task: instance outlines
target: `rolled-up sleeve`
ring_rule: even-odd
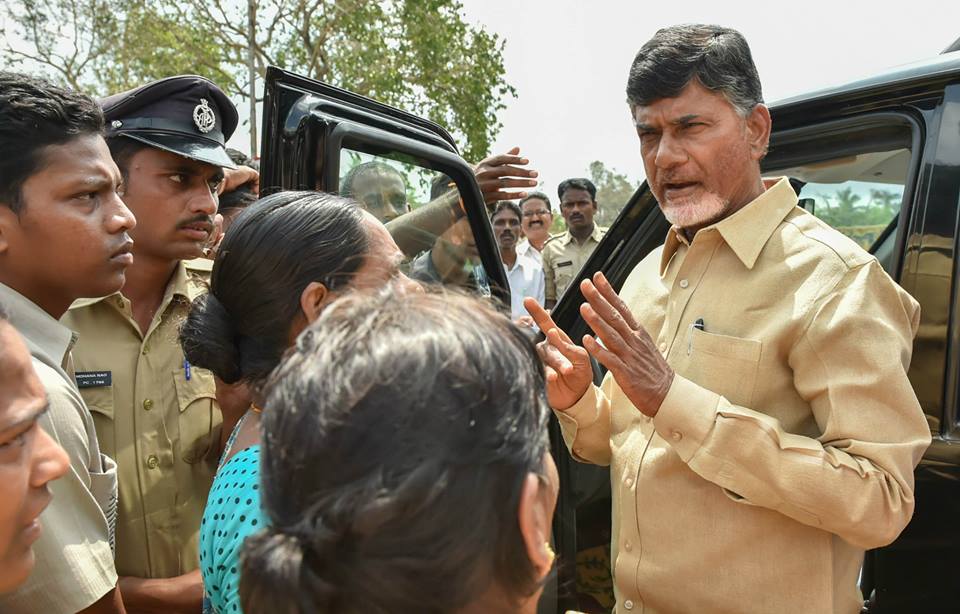
[[[913,299],[887,278],[875,260],[850,270],[820,302],[788,355],[796,390],[810,406],[821,434],[816,439],[787,432],[777,420],[760,410],[741,407],[678,375],[653,422],[657,431],[697,475],[722,487],[733,500],[774,510],[800,522],[834,533],[852,544],[867,549],[892,543],[909,521],[914,510],[913,471],[931,440],[929,428],[907,376],[914,336],[919,322],[919,307]]]

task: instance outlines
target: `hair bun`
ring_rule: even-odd
[[[238,335],[233,318],[213,293],[206,293],[194,299],[189,314],[180,331],[180,339],[186,359],[193,365],[210,370],[220,379],[229,384],[239,381],[242,376],[240,365],[240,352],[237,342]]]

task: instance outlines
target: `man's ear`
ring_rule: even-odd
[[[533,473],[528,473],[526,477],[521,491],[518,512],[519,528],[525,544],[528,557],[537,571],[538,579],[542,579],[551,571],[555,556],[550,544],[552,510],[551,505],[555,504],[553,498],[546,492],[547,486],[541,478]]]
[[[8,203],[0,202],[0,255],[5,254],[9,248],[10,236],[14,229],[19,226],[19,219],[10,207]]]
[[[308,284],[301,293],[300,302],[301,309],[308,325],[317,319],[324,305],[332,299],[332,294],[323,283],[314,281]]]
[[[761,160],[766,155],[768,148],[772,125],[769,109],[763,104],[757,104],[746,118],[747,139],[752,153],[755,160]]]

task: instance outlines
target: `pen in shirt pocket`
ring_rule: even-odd
[[[183,367],[184,371],[184,376],[186,381],[191,381],[191,366],[188,360],[184,359]]]
[[[705,331],[705,324],[703,318],[698,318],[690,325],[690,329],[688,337],[688,348],[687,353],[689,356],[692,352],[693,338],[693,330],[696,329],[701,331]]]

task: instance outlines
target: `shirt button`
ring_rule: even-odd
[[[142,404],[144,409],[148,411],[152,409],[154,403],[152,399],[145,399]]]
[[[633,482],[632,478],[628,477],[624,480],[624,485],[628,488],[630,488],[632,486]]]
[[[661,352],[665,352],[667,348],[667,344],[664,342],[659,345],[659,348]]]
[[[671,432],[671,436],[673,440],[679,442],[682,438],[683,436],[681,432],[675,430]]]
[[[629,550],[630,552],[632,547],[630,542],[629,541],[625,541],[627,542],[624,542],[624,549],[629,552]]]
[[[686,289],[688,287],[689,283],[687,279],[680,279],[679,284],[682,289]]]
[[[633,610],[634,604],[631,600],[625,600],[624,605],[625,609],[629,610]]]
[[[156,469],[159,465],[159,460],[156,455],[150,455],[147,460],[147,465],[149,469]]]
[[[144,347],[141,352],[142,355],[147,355],[148,353],[148,349],[145,347]]]

